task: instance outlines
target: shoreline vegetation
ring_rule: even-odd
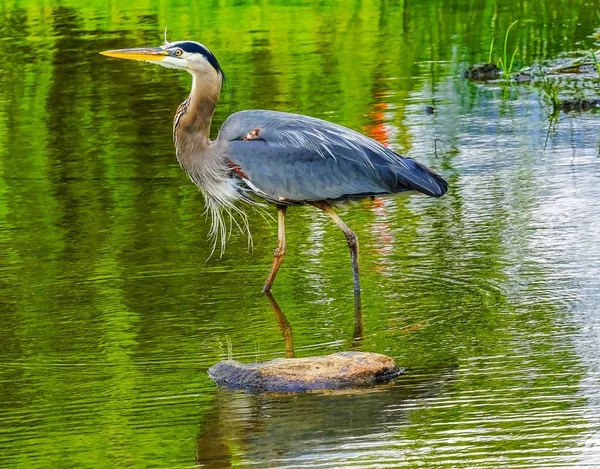
[[[502,87],[504,99],[510,97],[510,88],[526,86],[538,91],[542,100],[551,106],[550,119],[555,120],[561,111],[565,113],[576,112],[585,112],[600,107],[600,96],[596,88],[600,73],[598,58],[600,50],[596,51],[592,49],[576,51],[567,56],[547,61],[545,65],[539,64],[528,66],[522,66],[518,71],[514,71],[515,59],[519,50],[519,46],[515,46],[509,55],[509,34],[511,30],[520,20],[515,20],[508,27],[504,35],[503,55],[493,63],[494,37],[491,38],[487,62],[473,65],[468,68],[461,76],[473,82]],[[595,46],[600,45],[600,33],[597,29],[593,36],[596,41]],[[596,13],[600,21],[600,13]]]

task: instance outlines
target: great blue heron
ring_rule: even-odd
[[[237,202],[256,203],[252,195],[278,207],[278,239],[273,262],[264,287],[265,292],[270,291],[286,251],[285,232],[286,208],[291,205],[310,204],[327,213],[345,234],[351,254],[355,292],[360,292],[357,237],[333,210],[332,205],[345,201],[386,195],[411,190],[438,197],[447,192],[448,183],[435,172],[414,160],[399,155],[376,141],[346,127],[315,118],[296,114],[263,110],[249,110],[234,113],[227,118],[214,141],[209,140],[211,121],[225,76],[215,56],[202,44],[191,41],[167,42],[165,37],[165,44],[159,47],[105,51],[100,54],[112,57],[144,61],[187,71],[193,76],[192,89],[188,98],[179,106],[174,119],[174,143],[179,163],[203,194],[212,217],[211,233],[216,239],[220,236],[223,249],[226,238],[226,224],[222,212],[236,212],[246,219]]]

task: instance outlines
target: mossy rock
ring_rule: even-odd
[[[495,64],[491,63],[484,63],[471,66],[464,72],[463,76],[473,81],[484,81],[493,80],[497,79],[500,75],[501,71]]]
[[[574,98],[572,99],[565,99],[560,101],[558,107],[565,112],[580,111],[587,111],[591,109],[600,107],[600,99],[596,98],[592,99],[580,98]]]
[[[300,392],[323,389],[334,389],[363,387],[393,380],[402,373],[402,369],[398,367],[393,359],[383,354],[361,352],[338,352],[330,355],[302,358],[275,359],[267,362],[246,364],[233,360],[224,360],[211,367],[207,374],[218,384],[231,389],[244,389],[256,392]]]

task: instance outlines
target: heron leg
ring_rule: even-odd
[[[354,286],[354,291],[358,293],[358,297],[360,302],[360,283],[358,263],[358,258],[359,248],[358,239],[354,232],[345,224],[335,212],[331,204],[325,201],[311,202],[311,204],[328,214],[336,224],[345,234],[350,251],[352,263]]]
[[[353,346],[358,348],[363,338],[363,327],[362,308],[360,291],[354,291],[355,322],[355,326],[353,338]]]
[[[263,292],[270,292],[276,276],[285,255],[286,250],[285,231],[285,217],[287,206],[283,205],[277,205],[278,213],[278,239],[276,248],[274,252],[274,257],[272,266],[263,289]]]

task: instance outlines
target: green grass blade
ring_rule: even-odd
[[[503,63],[506,64],[508,63],[507,50],[507,45],[509,33],[511,29],[519,20],[516,20],[509,26],[505,34],[504,47],[504,59]]]
[[[492,56],[494,43],[494,39],[492,36],[492,40],[491,40],[489,52],[488,59],[487,63],[492,63]]]
[[[511,60],[508,71],[509,76],[512,71],[514,60],[515,57],[518,50],[518,47],[516,47],[512,55]]]

